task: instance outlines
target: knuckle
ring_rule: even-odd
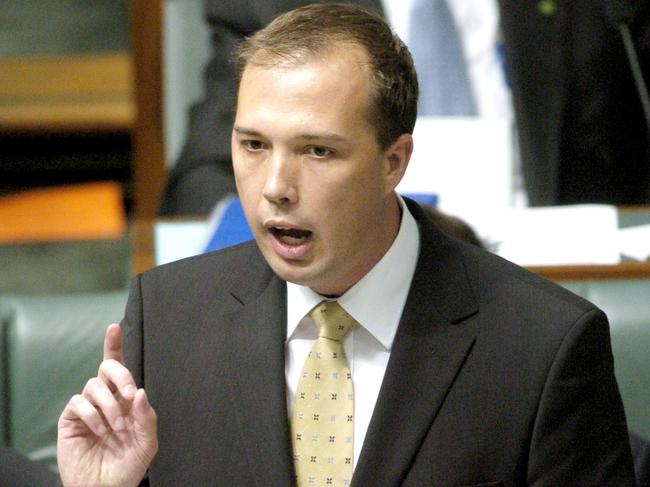
[[[100,365],[98,375],[106,377],[110,376],[112,378],[116,380],[124,381],[128,379],[130,375],[129,371],[118,361],[113,359],[104,359]]]
[[[81,395],[77,394],[70,399],[70,404],[74,411],[76,415],[83,420],[87,419],[95,411],[93,407],[89,407],[89,403],[85,397]]]
[[[87,424],[91,423],[95,418],[99,417],[99,415],[97,411],[94,407],[83,407],[79,412],[79,416],[82,420],[84,422]]]
[[[97,377],[93,377],[89,379],[88,379],[83,390],[84,393],[92,392],[97,391],[100,387],[101,383],[100,385],[101,380]]]
[[[98,371],[99,374],[105,373],[113,367],[112,360],[110,359],[104,359],[100,364]]]
[[[84,397],[80,394],[76,394],[71,397],[71,398],[69,402],[71,406],[80,406],[85,403],[85,401]]]

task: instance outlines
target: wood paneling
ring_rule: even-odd
[[[156,216],[166,175],[165,167],[162,94],[162,23],[163,9],[162,0],[132,0],[130,6],[130,17],[135,78],[135,90],[137,109],[137,117],[133,134],[134,153],[133,164],[134,202],[135,217],[139,219],[150,219]]]
[[[552,266],[545,266],[529,267],[530,270],[547,278],[554,281],[590,280],[613,279],[650,279],[650,262],[623,262],[618,264],[606,265],[574,265]]]
[[[133,95],[133,71],[130,53],[110,53],[94,55],[47,57],[0,58],[0,131],[9,132],[22,131],[41,132],[55,131],[62,132],[128,132],[133,128],[136,110]]]

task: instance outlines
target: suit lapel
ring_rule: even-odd
[[[229,356],[225,362],[227,370],[222,371],[230,377],[231,396],[243,443],[246,447],[251,474],[259,486],[288,486],[293,484],[293,467],[286,404],[286,396],[284,347],[286,331],[286,290],[285,283],[273,275],[267,287],[252,301],[246,303],[245,291],[234,290],[233,296],[245,304],[241,309],[225,317],[225,326],[228,331],[224,349]],[[250,282],[242,284],[250,289]]]
[[[420,223],[421,241],[420,256],[407,302],[397,333],[384,379],[352,483],[357,486],[369,485],[398,486],[407,474],[424,438],[473,345],[475,337],[460,321],[476,312],[477,308],[463,260],[457,247],[435,229],[419,207],[408,202],[411,211]],[[241,308],[222,317],[226,336],[220,337],[219,349],[227,355],[220,372],[228,377],[234,413],[246,450],[250,471],[258,486],[293,486],[293,470],[286,402],[286,385],[284,373],[286,326],[286,284],[271,274],[267,267],[266,277],[256,279],[242,279],[232,291],[233,298],[241,304]]]
[[[407,302],[396,336],[386,372],[354,476],[353,484],[357,486],[371,485],[396,486],[401,484],[445,398],[472,347],[475,338],[469,327],[463,327],[460,321],[477,312],[477,307],[460,253],[455,245],[437,231],[419,209],[409,205],[413,214],[420,221],[421,241],[420,256]]]

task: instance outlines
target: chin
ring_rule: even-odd
[[[306,266],[301,266],[297,264],[292,264],[278,258],[278,257],[274,255],[269,258],[267,256],[267,261],[275,274],[283,280],[297,284],[306,286],[310,286],[311,281],[310,277],[313,277],[313,272]]]
[[[312,276],[305,272],[297,272],[294,270],[288,271],[284,270],[280,270],[275,273],[282,279],[288,282],[295,284],[312,288],[315,284]]]
[[[286,269],[286,267],[282,269],[278,269],[272,267],[275,273],[283,280],[298,285],[307,287],[319,294],[325,295],[334,294],[323,291],[330,287],[320,278],[320,274],[314,269]]]

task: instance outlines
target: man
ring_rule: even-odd
[[[464,39],[464,45],[485,46],[486,29],[477,18],[490,2],[497,4],[503,45],[492,45],[492,50],[504,48],[507,85],[506,90],[510,90],[515,118],[525,187],[529,203],[533,206],[580,203],[643,204],[650,203],[650,144],[639,97],[616,23],[621,17],[628,22],[645,74],[650,67],[650,2],[629,2],[636,10],[635,15],[625,15],[625,1],[601,0],[500,0],[454,1],[448,0],[448,4],[470,13],[465,25],[458,25],[460,30],[468,29],[475,36]],[[170,174],[161,206],[161,215],[180,215],[208,214],[219,199],[235,191],[230,158],[229,141],[236,76],[229,56],[234,45],[281,13],[305,4],[302,0],[253,0],[249,1],[205,0],[205,9],[213,46],[213,55],[205,72],[205,97],[192,110],[188,137],[180,157]],[[474,92],[483,94],[484,102],[499,105],[499,89],[486,81],[499,67],[490,66],[490,62],[473,51],[464,53],[470,56],[468,71],[478,70],[473,83]],[[395,16],[415,0],[357,0],[353,2],[380,12],[396,26],[405,23]]]
[[[520,485],[543,486],[634,485],[633,469],[623,410],[614,376],[606,317],[593,305],[481,249],[452,240],[439,233],[418,204],[400,199],[394,191],[408,164],[416,115],[417,82],[408,50],[379,17],[355,6],[308,6],[285,14],[247,41],[238,52],[241,71],[232,141],[234,171],[240,197],[256,241],[160,267],[135,278],[123,323],[124,354],[118,325],[109,326],[100,372],[67,405],[59,421],[58,460],[64,485],[137,485],[148,470],[149,485],[290,486],[320,485],[393,486]],[[348,373],[312,374],[306,367],[318,360],[338,361],[344,354],[317,349],[323,343],[344,348]],[[327,379],[352,381],[353,393],[326,397],[305,388],[305,383]],[[306,400],[315,408],[338,401],[354,401],[352,414],[301,414]],[[338,309],[339,329],[353,328],[345,337],[328,335],[315,309]],[[318,427],[332,423],[348,428],[346,436],[298,433],[306,420]],[[345,458],[304,452],[332,442]],[[335,474],[311,473],[311,464]]]

